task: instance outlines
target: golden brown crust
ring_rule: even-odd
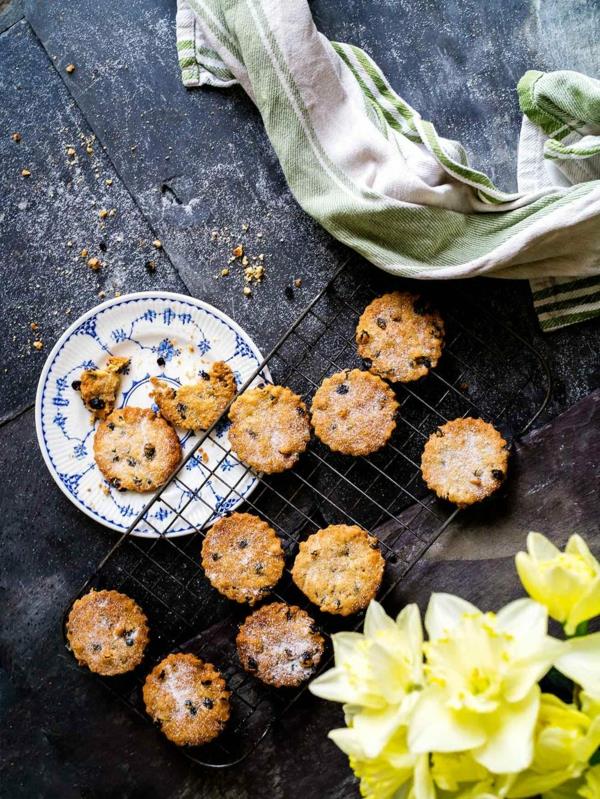
[[[480,419],[460,418],[446,423],[430,436],[424,447],[421,463],[421,469],[424,481],[439,497],[462,506],[470,505],[483,499],[498,489],[506,476],[508,461],[507,443],[493,426]]]
[[[332,525],[317,532],[301,543],[292,570],[292,577],[295,583],[306,596],[324,612],[346,616],[365,608],[370,600],[374,598],[381,583],[385,562],[378,548],[378,540],[357,526],[341,525]]]
[[[301,454],[306,448],[310,439],[310,427],[307,410],[303,401],[287,387],[268,385],[247,390],[235,400],[229,412],[229,417],[232,423],[229,432],[229,440],[232,448],[242,462],[261,472],[270,473],[278,473],[293,467]]]
[[[114,408],[121,380],[121,376],[129,365],[130,359],[120,357],[110,356],[104,369],[85,370],[81,375],[79,389],[83,403],[90,412],[98,419],[104,419],[111,413]]]
[[[418,295],[407,292],[394,291],[377,298],[367,306],[360,318],[356,330],[356,339],[359,355],[368,362],[370,371],[393,382],[407,382],[416,380],[424,376],[436,366],[442,353],[444,334],[444,323],[440,314]]]
[[[113,590],[91,591],[72,605],[66,625],[66,633],[70,648],[79,663],[86,666],[93,672],[106,676],[121,674],[132,670],[142,661],[149,638],[147,619],[140,607],[128,596]]]
[[[356,456],[369,454],[378,450],[386,444],[396,427],[396,412],[399,407],[393,390],[380,378],[368,372],[356,369],[337,373],[325,379],[314,395],[311,410],[312,425],[318,438],[334,451]]]
[[[279,602],[263,606],[251,614],[240,628],[236,641],[239,658],[244,669],[266,683],[278,687],[289,687],[298,686],[312,675],[320,662],[324,649],[324,640],[311,617],[299,607]]]
[[[234,513],[229,516],[219,519],[207,533],[202,546],[202,565],[208,579],[217,590],[231,600],[252,605],[267,595],[280,579],[285,565],[284,555],[280,540],[273,529],[264,521],[257,516],[246,513]]]
[[[223,730],[230,715],[230,693],[220,672],[211,664],[203,661],[192,654],[169,654],[158,664],[147,677],[143,689],[143,697],[147,713],[160,727],[165,736],[176,744],[197,746],[207,743],[217,737]]]
[[[100,423],[94,438],[94,454],[97,465],[108,482],[119,490],[130,490],[142,492],[155,490],[165,482],[181,460],[181,448],[177,435],[169,423],[149,409],[127,407],[112,412],[107,418]]]
[[[150,379],[154,389],[150,395],[156,403],[163,417],[175,426],[188,430],[207,430],[221,415],[236,393],[236,385],[233,373],[226,363],[219,361],[212,364],[208,372],[203,372],[201,380],[195,383],[183,385],[176,389],[166,382],[155,377]]]

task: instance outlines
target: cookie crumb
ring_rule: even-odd
[[[87,261],[87,265],[94,271],[98,271],[101,267],[102,265],[100,260],[96,257],[92,257]]]
[[[242,225],[242,230],[243,232],[247,232],[249,228],[249,224],[245,223],[243,224]]]
[[[69,157],[73,157],[76,155],[76,151],[74,147],[68,147],[66,152]]]
[[[106,218],[108,216],[109,212],[108,210],[103,208],[98,213],[99,218],[102,219]]]
[[[152,272],[156,270],[156,263],[153,259],[146,261],[145,265],[146,269],[150,272]]]
[[[246,285],[243,289],[243,294],[248,297],[252,295],[252,290],[247,286]]]
[[[39,327],[38,323],[35,322],[31,322],[30,324],[30,328],[33,332],[34,331],[40,328]]]
[[[294,281],[294,285],[296,288],[300,288],[302,285],[302,279],[298,278],[297,277]]]
[[[73,63],[69,63],[66,67],[65,70],[68,74],[72,74],[75,70],[76,68],[74,64]]]
[[[105,291],[102,291],[98,292],[98,296],[101,300],[102,299],[106,297],[106,293]]]
[[[27,177],[31,176],[31,173],[29,169],[25,168],[23,168],[21,172],[21,174],[23,177]]]
[[[89,254],[87,249],[85,248],[83,248],[80,252],[80,257],[83,258],[87,258],[88,254]]]
[[[221,276],[227,276],[230,274],[230,270],[227,268],[223,268],[221,271]]]
[[[156,239],[152,241],[152,246],[157,249],[161,249],[162,247],[162,242],[158,239]]]
[[[40,351],[43,347],[43,341],[41,340],[37,340],[33,341],[33,348],[38,351]]]
[[[113,183],[113,179],[110,178],[105,180],[105,185],[107,186],[111,186]]]
[[[244,250],[242,245],[237,245],[232,251],[232,253],[235,258],[242,257],[244,253]]]
[[[21,134],[18,132],[14,132],[13,134],[12,132],[11,138],[14,142],[19,143],[21,140]]]

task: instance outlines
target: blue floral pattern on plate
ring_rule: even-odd
[[[110,300],[82,316],[61,337],[48,357],[40,378],[36,400],[36,423],[39,445],[50,472],[62,490],[77,507],[104,526],[124,532],[150,499],[151,494],[120,493],[106,483],[96,465],[93,456],[94,425],[72,385],[84,369],[102,367],[109,355],[130,357],[131,365],[121,382],[120,407],[128,405],[150,407],[150,377],[157,376],[174,385],[195,381],[212,362],[222,360],[230,365],[239,387],[253,374],[263,359],[256,345],[236,323],[217,309],[199,300],[167,292],[143,292]],[[152,527],[144,521],[139,523],[134,534],[146,537],[156,537],[157,530],[173,536],[190,533],[240,504],[256,486],[257,478],[229,455],[228,423],[220,423],[201,448],[180,471],[182,482],[174,481],[162,494],[168,505],[159,501],[149,509],[147,517]],[[198,441],[196,436],[180,430],[179,434],[184,454]],[[185,519],[177,518],[174,509],[184,510]],[[270,376],[265,368],[263,375],[266,380]]]

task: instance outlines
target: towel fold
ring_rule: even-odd
[[[419,279],[442,279],[481,276],[530,279],[541,328],[550,330],[600,314],[600,82],[573,71],[527,72],[516,87],[523,117],[518,157],[518,193],[503,192],[483,173],[471,167],[462,145],[439,136],[434,127],[396,93],[374,61],[359,47],[330,41],[317,31],[306,0],[178,0],[177,31],[179,60],[185,85],[226,87],[239,83],[257,106],[293,194],[304,209],[337,238],[376,265],[392,274]]]

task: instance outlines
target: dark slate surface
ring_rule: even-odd
[[[220,774],[199,771],[164,746],[158,735],[122,710],[103,689],[75,668],[60,644],[60,614],[65,603],[106,550],[113,537],[78,513],[55,487],[37,452],[30,408],[44,355],[70,319],[97,303],[99,293],[157,287],[190,292],[226,310],[267,349],[346,253],[300,211],[287,189],[256,112],[241,92],[187,91],[180,86],[174,46],[174,3],[170,0],[105,1],[29,0],[24,6],[33,30],[21,18],[23,3],[13,1],[0,17],[0,82],[0,241],[3,360],[0,370],[0,419],[9,420],[0,429],[2,556],[1,698],[2,708],[0,795],[10,797],[205,797],[294,799],[308,795],[339,799],[355,795],[345,760],[325,738],[325,731],[342,720],[338,710],[314,701],[299,709],[268,743],[241,770]],[[598,75],[600,8],[594,0],[581,0],[574,9],[557,0],[543,2],[387,2],[318,0],[311,4],[322,28],[329,36],[362,45],[375,57],[404,96],[436,122],[441,133],[459,138],[502,186],[514,187],[514,159],[519,123],[514,87],[524,69],[570,67]],[[587,531],[595,520],[594,495],[585,491],[598,451],[597,396],[522,443],[506,511],[495,523],[493,541],[476,513],[456,527],[416,570],[398,600],[424,600],[432,588],[458,591],[489,608],[519,593],[510,555],[526,528]],[[550,419],[597,386],[600,331],[593,322],[543,337],[537,328],[526,283],[476,280],[467,286],[546,354],[557,385],[545,419]],[[249,301],[242,297],[240,276],[214,280],[238,239],[252,254],[265,253],[268,277]],[[97,276],[73,256],[84,246],[94,254],[104,241],[103,270]],[[165,244],[153,274],[143,264],[155,255],[148,243],[157,235]],[[32,352],[31,321],[39,322],[45,351]],[[282,292],[293,276],[304,278],[292,301]],[[80,133],[98,136],[91,158],[81,146]],[[116,207],[116,215],[101,229],[96,211]],[[78,150],[74,164],[65,155],[70,143]],[[16,129],[24,137],[18,146],[9,137]],[[70,61],[78,67],[71,77],[63,69]],[[24,166],[33,172],[27,180],[19,175]],[[460,286],[453,289],[460,310]],[[582,482],[564,475],[587,475]]]

